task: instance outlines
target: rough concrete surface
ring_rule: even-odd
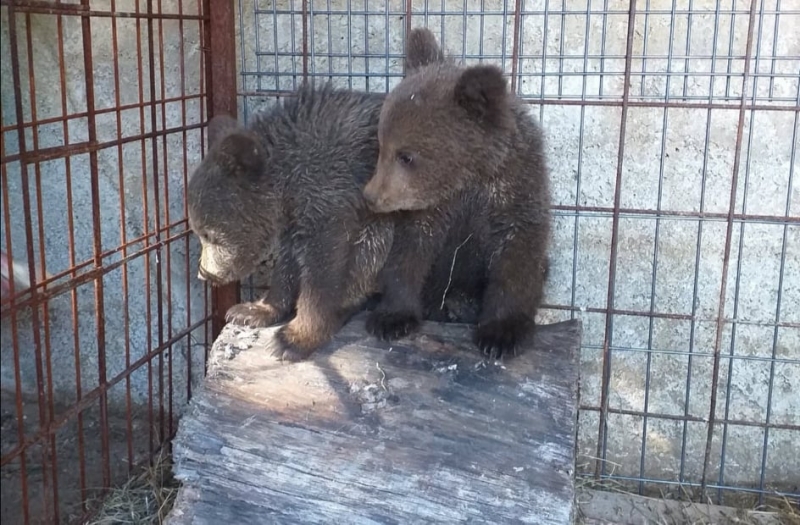
[[[788,509],[782,512],[759,512],[728,506],[721,506],[653,498],[588,489],[581,489],[576,497],[579,507],[576,525],[643,525],[647,524],[670,525],[797,525],[800,521],[800,516]]]
[[[727,222],[719,217],[697,221],[696,213],[728,214],[747,41],[749,1],[641,0],[636,5],[630,97],[637,102],[682,101],[717,104],[714,109],[629,107],[621,172],[620,207],[648,210],[648,214],[621,214],[612,305],[619,310],[672,314],[678,319],[616,314],[611,329],[609,408],[694,418],[689,422],[611,413],[607,422],[606,473],[697,483],[703,468],[720,295],[723,286],[725,323],[721,336],[715,417],[760,424],[800,425],[800,226],[761,221],[733,221],[726,282],[722,282]],[[621,107],[601,105],[623,97],[628,6],[624,0],[522,1],[516,85],[521,95],[534,100],[590,100],[591,105],[531,105],[546,131],[556,205],[613,208],[620,143]],[[387,91],[401,76],[406,4],[401,0],[308,0],[308,69],[311,76],[361,90]],[[556,212],[547,304],[574,309],[543,309],[542,323],[578,316],[583,322],[581,403],[594,408],[600,404],[605,315],[594,310],[606,308],[613,220],[610,212]],[[268,91],[292,89],[303,75],[303,25],[300,2],[289,0],[240,0],[236,13],[241,92],[265,94],[240,97],[240,114],[246,116],[272,100]],[[800,217],[797,111],[745,111],[739,172],[734,212],[776,217]],[[427,24],[443,41],[447,51],[474,63],[479,55],[511,72],[515,21],[512,2],[477,0],[430,2],[412,1],[412,26]],[[775,488],[798,492],[800,465],[797,430],[770,429],[767,437],[759,426],[716,425],[711,451],[710,481],[727,485],[759,486],[764,442],[768,441],[764,480]],[[797,1],[764,0],[754,29],[752,73],[744,89],[748,102],[765,106],[798,106],[800,59],[800,16]],[[117,148],[102,149],[98,155],[103,249],[119,246],[121,222],[129,240],[154,227],[152,143],[132,142],[123,146],[121,189]],[[41,164],[46,270],[54,274],[69,268],[65,162],[60,159]],[[37,119],[62,114],[55,18],[32,15]],[[200,155],[199,131],[167,135],[167,156],[158,151],[162,222],[167,208],[172,222],[183,214],[184,155],[190,170]],[[147,296],[155,313],[155,257],[151,257],[151,291],[145,289],[143,258],[128,264],[131,360],[158,343],[155,322],[146,324]],[[65,393],[74,392],[75,366],[70,294],[50,302],[50,340],[55,384]],[[191,240],[189,278],[185,272],[183,240],[170,247],[172,284],[170,311],[173,333],[187,325],[189,291],[193,320],[202,315],[203,293],[195,279],[195,243]],[[76,263],[92,259],[91,201],[87,155],[71,157]],[[125,321],[120,269],[104,277],[108,376],[125,367]],[[110,19],[92,19],[96,107],[114,107],[115,95]],[[79,19],[65,17],[66,106],[69,114],[86,109]],[[140,100],[135,19],[117,20],[121,105]],[[77,288],[83,389],[96,382],[97,356],[92,285]],[[9,234],[16,251],[24,249],[25,237],[18,162],[8,164],[10,228],[3,222],[3,244]],[[164,97],[181,94],[178,22],[164,21]],[[200,87],[200,46],[196,23],[185,24],[183,35],[185,91],[195,93]],[[598,413],[587,409],[580,414],[579,451],[584,471],[593,470],[598,438]],[[167,128],[201,121],[198,101],[168,103],[163,115]],[[28,320],[19,319],[23,384],[30,389],[36,380]],[[137,109],[121,112],[122,136],[136,135],[151,128],[149,107],[142,122]],[[10,60],[2,59],[3,125],[14,121]],[[29,132],[28,149],[63,143],[60,125],[40,126],[36,146]],[[10,332],[3,323],[2,377],[4,386],[14,379]],[[24,120],[31,120],[27,54],[20,45]],[[117,137],[115,112],[97,116],[99,142]],[[71,119],[69,143],[87,140],[86,118]],[[142,24],[144,100],[150,99],[146,32]],[[130,377],[138,398],[148,395],[145,369]],[[8,57],[7,18],[3,7],[2,57]],[[16,133],[5,133],[5,155],[16,151]],[[188,348],[183,340],[172,355],[178,369]],[[155,62],[156,97],[161,98],[161,62]],[[176,12],[177,0],[162,0],[164,11]],[[39,260],[38,226],[34,218],[35,253]],[[120,221],[120,195],[125,195],[124,220]],[[149,198],[147,221],[143,220],[144,194]],[[656,222],[655,209],[672,214]],[[163,128],[161,105],[157,109],[158,130]],[[183,2],[185,13],[196,8],[194,2]],[[179,386],[187,374],[175,374]]]

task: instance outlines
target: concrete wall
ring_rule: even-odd
[[[692,219],[699,211],[727,214],[732,177],[747,30],[749,1],[727,2],[718,16],[712,0],[694,0],[690,28],[686,14],[670,18],[671,1],[638,1],[630,93],[633,101],[682,100],[717,103],[730,109],[629,109],[622,167],[621,207],[684,213],[656,222],[652,214],[621,217],[613,305],[619,309],[695,316],[695,321],[620,315],[613,316],[609,407],[707,419],[711,394],[712,363],[721,285],[726,288],[725,317],[739,320],[724,327],[721,342],[721,359],[717,418],[800,426],[800,307],[800,244],[800,225],[737,221],[733,227],[728,279],[722,283],[726,221]],[[593,1],[587,20],[587,0],[564,2],[522,1],[518,90],[526,98],[590,100],[589,106],[532,105],[546,131],[556,204],[605,208],[613,206],[622,109],[596,102],[622,98],[628,3],[622,0]],[[401,76],[405,1],[309,0],[309,72],[355,89],[387,91]],[[581,393],[583,405],[599,406],[605,315],[591,310],[606,308],[612,218],[610,212],[557,213],[547,303],[576,309],[542,311],[543,323],[575,315],[585,322]],[[800,216],[800,185],[796,180],[797,112],[760,110],[745,113],[736,213],[778,216]],[[237,30],[241,91],[291,90],[303,72],[301,2],[242,0]],[[661,479],[697,481],[702,469],[706,423],[648,418],[645,431],[641,417],[611,414],[608,421],[607,472],[638,477],[644,436],[647,442],[643,474]],[[492,0],[438,3],[414,1],[412,25],[428,23],[454,55],[484,55],[511,73],[515,3]],[[102,246],[109,250],[120,244],[120,223],[131,240],[154,226],[151,142],[123,145],[122,185],[116,147],[99,151]],[[755,33],[757,83],[748,82],[747,94],[760,104],[797,106],[800,42],[798,10],[775,17],[775,0],[765,0]],[[71,267],[67,236],[66,163],[61,159],[41,164],[46,271],[56,273]],[[147,269],[141,257],[127,265],[131,361],[156,344],[155,259]],[[36,118],[62,115],[55,18],[33,15]],[[169,209],[171,222],[183,215],[183,177],[200,158],[199,132],[168,134],[166,164],[158,140],[161,210]],[[162,271],[172,275],[171,303],[163,300],[175,333],[188,325],[187,294],[191,295],[191,320],[202,316],[203,291],[194,279],[196,247],[193,239],[187,279],[183,240],[162,251]],[[49,336],[55,384],[60,396],[74,396],[75,363],[70,293],[50,302]],[[728,426],[723,483],[741,485],[758,484],[765,430],[753,426]],[[117,20],[121,104],[136,103],[140,97],[137,30],[142,37],[144,101],[150,99],[146,26],[131,19]],[[125,321],[120,269],[104,277],[108,376],[125,368]],[[70,157],[77,263],[92,255],[90,175],[86,154]],[[796,430],[770,429],[765,479],[786,488],[800,484]],[[67,114],[86,110],[82,41],[78,19],[64,18]],[[111,21],[92,19],[96,106],[101,108],[115,105]],[[93,288],[90,283],[76,289],[83,391],[97,384],[97,364]],[[164,87],[166,98],[181,94],[179,23],[164,21]],[[10,228],[3,222],[2,241],[10,234],[15,251],[26,245],[18,163],[8,164]],[[200,46],[196,23],[184,24],[184,91],[196,94],[200,85]],[[2,10],[2,117],[4,125],[14,122],[6,12]],[[597,412],[582,411],[579,435],[582,470],[592,469],[597,445]],[[23,387],[33,390],[36,380],[29,319],[19,319]],[[166,128],[200,122],[199,101],[166,104]],[[2,388],[13,388],[13,359],[8,322],[2,321]],[[121,113],[123,137],[151,130],[148,107],[142,122],[137,108]],[[27,50],[20,39],[24,119],[31,120]],[[115,112],[97,117],[99,142],[117,138]],[[39,128],[38,148],[64,143],[60,124]],[[712,448],[712,478],[718,478],[724,427],[718,425]],[[69,143],[87,140],[86,118],[71,119]],[[131,376],[135,398],[145,400],[148,391],[146,371]],[[242,96],[241,115],[249,115],[270,97]],[[186,340],[175,346],[173,368],[185,371]],[[5,134],[6,155],[16,152],[16,134]],[[156,97],[161,99],[161,61],[155,62]],[[175,372],[176,396],[184,391],[185,373]],[[164,11],[177,12],[176,0],[163,0]],[[34,238],[38,260],[38,219],[34,218]],[[125,216],[120,220],[120,196],[125,195]],[[153,322],[145,322],[149,295]],[[185,13],[195,9],[193,2],[183,2]],[[144,275],[151,277],[151,291],[145,288]],[[674,3],[685,14],[688,2]],[[685,431],[685,463],[680,461]],[[160,104],[157,129],[163,128]]]

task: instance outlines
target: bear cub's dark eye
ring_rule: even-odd
[[[413,161],[413,157],[410,155],[402,152],[397,154],[397,158],[398,162],[404,165],[410,165]]]

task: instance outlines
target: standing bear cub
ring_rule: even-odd
[[[493,357],[516,353],[524,339],[532,332],[547,273],[547,251],[550,232],[550,202],[548,174],[541,130],[518,98],[509,91],[500,69],[492,65],[460,67],[443,55],[431,31],[416,28],[409,35],[406,53],[406,76],[387,97],[381,111],[378,133],[380,148],[377,170],[363,191],[373,212],[397,215],[392,251],[379,277],[382,299],[368,319],[368,331],[382,339],[395,339],[414,331],[422,318],[439,320],[449,296],[473,301],[479,306],[474,340],[484,354]]]
[[[300,361],[329,340],[374,290],[379,269],[383,266],[392,243],[393,227],[391,217],[369,213],[361,190],[373,172],[378,156],[377,125],[383,96],[338,90],[326,85],[318,89],[306,84],[290,100],[256,116],[243,128],[230,116],[215,116],[209,124],[210,149],[187,184],[189,224],[202,244],[199,277],[219,285],[243,279],[255,271],[270,253],[277,253],[268,293],[261,299],[232,306],[226,314],[227,321],[255,327],[272,325],[295,317],[277,332],[273,354],[283,360]]]

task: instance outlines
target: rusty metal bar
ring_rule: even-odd
[[[6,162],[23,161],[23,156],[28,163],[47,161],[64,158],[76,155],[95,153],[104,149],[139,141],[151,140],[156,138],[183,131],[183,128],[170,128],[157,131],[143,132],[141,134],[120,139],[101,142],[91,141],[87,141],[68,145],[45,148],[39,151],[14,154],[7,156]],[[202,124],[187,125],[187,129],[198,129],[202,127]],[[146,104],[141,107],[143,108],[150,105]],[[110,111],[116,111],[115,107]]]
[[[158,141],[154,136],[150,142],[151,150],[153,201],[153,216],[155,224],[156,242],[160,242],[161,216],[161,199],[158,152]],[[163,299],[163,270],[162,245],[155,252],[156,260],[156,331],[158,344],[162,345],[164,340]],[[148,62],[150,85],[150,98],[151,102],[156,102],[156,67],[154,21],[152,17],[148,17],[147,22]],[[164,442],[163,378],[163,362],[160,356],[158,361],[159,435],[158,446]],[[150,121],[152,130],[158,129],[157,108],[157,103],[153,103],[150,107]],[[147,15],[153,14],[153,0],[147,0]],[[163,55],[160,60],[163,61]]]
[[[412,29],[412,16],[413,0],[405,0],[405,38],[407,39]],[[405,67],[405,61],[403,61],[403,68],[404,74],[406,74]],[[349,73],[352,75],[352,72]]]
[[[512,54],[511,75],[511,89],[512,93],[517,93],[517,72],[519,59],[521,28],[522,23],[521,6],[522,0],[515,0],[514,21],[514,26]],[[505,49],[505,41],[503,45]]]
[[[90,142],[97,142],[96,121],[94,107],[95,102],[93,68],[91,17],[83,17],[81,20],[87,112],[89,116],[88,121],[88,136]],[[91,185],[93,244],[93,263],[96,270],[100,270],[102,266],[102,247],[100,207],[99,170],[97,151],[89,153],[89,158]],[[98,358],[98,381],[102,386],[106,381],[105,330],[105,314],[104,285],[101,275],[94,280],[96,334]],[[108,430],[108,401],[104,390],[98,401],[100,410],[100,414],[103,484],[103,488],[110,486],[111,481],[110,458],[110,448]],[[82,0],[84,6],[89,7],[89,0]]]
[[[10,322],[13,353],[15,393],[16,397],[15,410],[17,421],[17,433],[18,447],[25,441],[25,429],[22,423],[24,415],[22,400],[19,337],[17,323],[17,310],[12,309]],[[28,480],[27,459],[23,449],[20,455],[20,482],[21,504],[25,523],[28,523],[30,515],[28,496]],[[8,174],[6,163],[0,163],[0,184],[2,186],[3,220],[6,227],[10,233],[10,216]],[[5,246],[6,252],[9,262],[13,260],[13,253],[11,235],[7,235]],[[15,294],[15,279],[9,279],[10,296]],[[4,153],[5,149],[4,134],[0,134],[0,153]],[[12,13],[9,13],[9,19],[13,21]],[[2,117],[2,110],[0,106],[0,117]]]
[[[661,319],[702,322],[718,322],[716,317],[711,318],[688,314],[683,314],[653,311],[647,310],[634,310],[613,308],[587,307],[581,307],[565,305],[543,303],[540,308],[547,309],[605,314],[621,315],[639,317],[650,317]],[[744,321],[732,318],[724,318],[724,322],[728,324],[741,324],[783,328],[800,328],[800,323],[787,321],[781,322],[764,322]]]
[[[205,24],[207,48],[206,66],[207,88],[209,107],[209,119],[221,112],[237,117],[236,80],[235,24],[233,2],[204,0],[204,9],[210,20]],[[228,309],[239,301],[239,282],[225,286],[213,287],[211,292],[212,320],[212,337],[216,338],[225,324],[225,315]]]
[[[620,475],[611,473],[603,476],[603,479],[608,480],[627,482],[637,482],[642,481],[659,485],[671,486],[678,490],[680,494],[687,495],[686,488],[699,488],[701,483],[693,482],[683,482],[675,480],[670,480],[647,478],[642,479],[637,477]],[[759,494],[759,490],[745,487],[729,486],[717,484],[708,484],[707,488],[718,490],[726,490],[736,492],[742,494]],[[773,491],[769,491],[769,495],[785,504],[786,503],[792,504],[800,494],[796,492]],[[582,477],[588,477],[581,474],[577,474]]]
[[[9,6],[14,5],[17,11],[32,14],[61,15],[65,15],[100,18],[125,18],[130,19],[134,18],[177,19],[183,19],[206,20],[202,16],[173,14],[165,13],[155,13],[151,15],[142,13],[124,12],[117,12],[112,9],[109,11],[93,10],[88,5],[56,2],[25,0],[0,0],[0,5],[5,6]]]
[[[630,100],[625,104],[623,100],[615,99],[610,100],[590,99],[535,99],[521,96],[522,102],[530,105],[553,106],[609,107],[621,107],[626,104],[630,108],[666,108],[689,109],[720,109],[736,111],[740,108],[740,104],[732,103],[690,102],[676,101],[652,101]],[[786,111],[795,112],[800,110],[800,104],[794,105],[781,104],[749,103],[744,106],[748,110],[772,111],[779,112]],[[295,91],[279,90],[270,90],[268,91],[240,91],[238,95],[244,97],[265,97],[288,98],[296,95]]]
[[[40,303],[44,299],[50,299],[61,294],[74,289],[81,285],[91,281],[141,256],[148,258],[151,253],[176,240],[190,235],[189,231],[182,231],[157,243],[149,244],[144,248],[119,260],[109,264],[100,266],[81,274],[62,285],[50,287],[36,297],[21,301],[12,303],[13,308],[4,309],[0,314],[0,318],[4,318],[11,315],[20,309],[27,306],[34,306]],[[89,266],[89,264],[78,265],[78,268]]]
[[[68,235],[68,245],[70,268],[69,276],[73,278],[77,277],[75,247],[75,227],[74,223],[71,162],[65,161],[65,178],[67,209]],[[80,402],[82,395],[82,380],[79,325],[79,314],[77,290],[73,289],[70,294],[71,304],[73,339],[73,349],[75,376],[76,383],[75,388],[76,399]],[[79,480],[81,499],[81,509],[85,511],[88,494],[86,476],[86,461],[83,418],[83,414],[79,413],[76,418],[77,431]],[[63,17],[58,15],[57,19],[59,70],[59,75],[61,90],[61,115],[68,115],[66,64],[64,49],[64,30]],[[61,121],[65,144],[69,143],[69,132],[68,119],[64,118]]]
[[[764,425],[764,423],[733,419],[717,419],[710,422],[707,418],[680,414],[673,414],[645,411],[641,411],[613,408],[608,408],[607,412],[613,414],[647,418],[660,419],[682,422],[710,423],[716,425],[729,425],[759,428],[768,428],[780,430],[795,431],[800,431],[800,425],[772,423]],[[602,411],[600,407],[585,405],[580,405],[580,410],[596,412]]]
[[[141,189],[143,198],[142,225],[145,236],[145,246],[149,249],[151,234],[149,216],[148,179],[146,167],[147,163],[147,147],[146,140],[142,139],[140,148],[142,172],[142,182]],[[151,458],[155,452],[154,440],[153,405],[152,363],[147,361],[147,380],[148,396],[147,400],[148,428],[148,444]],[[139,102],[144,101],[144,86],[142,80],[144,76],[144,60],[142,42],[142,18],[136,18],[137,59],[138,87]],[[150,270],[150,250],[144,254],[144,262],[146,270],[144,274],[145,288],[148,298],[152,292]],[[151,301],[147,300],[145,308],[147,341],[152,343],[152,308]],[[145,135],[145,105],[139,107],[140,136]],[[141,12],[140,2],[137,2],[135,8],[136,14]],[[149,105],[153,105],[157,102],[151,98]],[[148,52],[153,52],[151,47]]]
[[[120,236],[122,255],[123,260],[127,257],[127,231],[124,166],[123,158],[124,152],[123,144],[118,144],[117,149],[117,163],[120,205]],[[130,368],[131,355],[130,332],[130,319],[128,279],[128,265],[123,263],[122,268],[123,309],[122,307],[123,320],[125,361],[126,368]],[[133,439],[132,403],[131,394],[132,388],[130,377],[127,377],[125,383],[125,403],[126,437],[128,470],[130,474],[134,462]],[[122,136],[122,116],[120,94],[120,74],[118,61],[114,61],[114,82],[117,134],[118,138]],[[119,50],[117,27],[118,29],[117,19],[113,18],[111,23],[112,37],[112,50],[113,56],[118,56]],[[111,0],[110,8],[112,12],[116,12],[116,0]]]
[[[645,218],[677,219],[684,218],[702,220],[727,220],[730,214],[699,211],[698,212],[688,211],[627,208],[619,208],[620,215],[646,216]],[[778,224],[800,224],[800,216],[778,215],[773,216],[739,213],[733,213],[734,222],[738,221],[771,222]],[[610,214],[615,212],[614,208],[595,206],[585,206],[555,205],[552,210],[575,212],[588,212]]]
[[[61,115],[40,119],[34,122],[30,121],[22,123],[25,129],[86,118],[88,117],[88,113],[84,111],[83,112],[69,113],[65,111]],[[116,105],[112,107],[100,108],[96,108],[95,115],[101,115],[140,108],[150,106],[151,102],[140,102]],[[168,98],[162,101],[168,103],[173,103],[191,100],[201,100],[205,96],[202,94],[183,95]],[[0,131],[4,132],[17,130],[17,125],[0,126]],[[140,140],[142,137],[130,137],[135,140]],[[40,151],[47,151],[46,147]],[[29,154],[34,152],[28,152]]]
[[[164,371],[164,357],[159,355],[158,364],[159,386],[160,422],[160,442],[162,446],[172,433],[171,427],[172,405],[172,349],[170,345],[168,352],[166,378]],[[166,320],[161,321],[162,331],[166,332],[168,338],[172,330],[172,287],[171,264],[171,252],[168,246],[163,252],[163,259],[166,278],[164,293],[166,306]],[[166,113],[167,107],[163,100],[166,96],[164,44],[164,38],[163,19],[158,19],[158,48],[163,51],[159,59],[159,69],[160,87],[159,100],[161,100],[161,129],[166,128]],[[162,154],[164,205],[163,210],[165,223],[170,224],[170,204],[168,165],[168,146],[166,134],[161,139]],[[158,11],[163,12],[163,5],[162,0],[158,0]],[[167,405],[165,409],[165,378],[168,383],[166,389]],[[169,422],[169,431],[165,425],[165,420]],[[159,340],[160,345],[163,337],[163,332]],[[156,225],[160,225],[160,218]]]
[[[200,92],[206,102],[200,105],[200,122],[207,122],[207,112],[209,108],[208,90],[209,86],[208,72],[210,71],[210,49],[209,44],[210,32],[209,23],[205,23],[200,26],[199,34],[201,49],[205,51],[199,54],[200,64]],[[204,335],[206,343],[214,340],[213,327],[213,318],[212,291],[208,285],[203,285],[203,292],[204,307],[203,311],[204,318],[208,320],[204,325]],[[200,144],[201,152],[205,152],[207,148],[207,128],[200,133]],[[208,17],[208,5],[205,0],[196,0],[198,8]],[[203,359],[203,370],[206,371],[210,344],[205,344]],[[195,276],[190,276],[187,268],[187,278],[191,280]]]
[[[302,41],[302,52],[303,82],[307,81],[308,77],[308,60],[309,56],[308,49],[309,42],[308,19],[308,0],[302,0],[301,5],[302,27],[303,38]]]
[[[630,108],[649,108],[706,109],[719,109],[736,110],[740,107],[736,104],[700,102],[666,101],[653,101],[629,100],[626,106]],[[540,99],[523,99],[525,103],[536,105],[581,106],[622,107],[625,103],[620,100],[608,100]],[[796,111],[800,109],[800,105],[759,104],[749,103],[744,107],[748,110],[775,111]]]
[[[78,271],[90,267],[92,263],[91,259],[81,263],[77,263],[69,269],[52,275],[46,279],[41,280],[34,285],[38,288],[49,289],[49,285],[60,280],[64,277],[72,275]],[[145,244],[148,246],[155,246],[147,241],[156,234],[155,233],[147,233],[136,238],[128,241],[114,248],[104,251],[100,256],[105,259],[123,251],[123,248],[129,248],[138,244]],[[178,226],[183,226],[187,224],[187,219],[182,219],[166,227],[162,228],[162,233],[168,233],[168,231]],[[35,304],[30,301],[21,302],[18,297],[7,303],[9,306],[18,306],[24,304]],[[147,247],[141,251],[136,253],[147,253]],[[8,312],[5,308],[2,312],[5,316]],[[51,295],[46,296],[51,298]],[[45,295],[43,291],[42,295]]]
[[[25,132],[21,124],[23,120],[22,92],[16,19],[14,5],[8,7],[10,50],[11,54],[16,123],[19,151],[27,151]],[[37,394],[40,430],[49,424],[48,413],[45,409],[46,397],[43,375],[43,363],[39,311],[38,307],[31,308],[34,352],[37,383]],[[37,279],[33,246],[33,233],[31,221],[31,200],[28,167],[27,163],[20,162],[23,207],[25,214],[25,225],[26,253],[30,283],[35,283]],[[17,393],[18,425],[20,429],[20,436],[24,435],[24,426],[22,418],[22,403],[19,373],[19,346],[15,343],[15,363],[17,378]],[[48,493],[48,460],[49,452],[46,444],[42,453],[42,476],[44,493]],[[24,486],[27,481],[23,480],[23,502],[27,521],[28,509],[27,493]],[[50,518],[50,510],[45,497],[43,512],[46,520]],[[31,294],[36,298],[36,290],[32,289]],[[31,24],[26,24],[29,33]]]
[[[704,455],[701,488],[705,492],[711,455],[711,450],[714,434],[714,424],[716,416],[717,392],[719,381],[720,356],[723,334],[728,272],[729,270],[736,200],[742,151],[742,146],[747,99],[747,84],[749,79],[753,46],[753,41],[757,7],[760,0],[751,0],[746,45],[746,52],[742,85],[742,94],[738,120],[732,174],[724,252],[721,277],[714,352],[707,435]]]
[[[50,326],[49,305],[47,301],[41,301],[41,307],[44,342],[43,370],[45,377],[41,378],[45,381],[47,407],[40,407],[40,414],[46,410],[46,423],[54,419],[54,407],[51,348],[50,339]],[[44,242],[44,224],[41,165],[37,163],[34,167],[35,179],[37,223],[38,227],[39,261],[40,267],[38,275],[46,276],[46,262]],[[51,468],[50,474],[53,519],[57,524],[60,520],[58,490],[58,470],[57,453],[55,436],[51,436],[49,441],[43,449],[43,454]],[[28,86],[31,116],[31,120],[37,121],[36,84],[33,49],[34,49],[31,27],[31,14],[25,13],[25,19],[29,82]],[[38,134],[32,134],[32,147],[35,152],[39,147],[39,139]],[[45,516],[49,517],[50,508],[45,494],[44,502]],[[47,473],[44,474],[45,492],[47,485]]]
[[[192,281],[190,256],[190,236],[184,237],[184,256],[183,263],[185,271],[186,306],[186,321],[187,325],[192,325],[192,316],[191,285]],[[180,38],[180,68],[180,85],[182,94],[186,92],[185,51],[185,31],[183,17],[178,23]],[[192,377],[191,334],[187,334],[186,342],[188,350],[186,362],[187,370],[186,376],[187,402],[192,399],[191,385]],[[186,112],[187,108],[185,100],[181,102],[181,124],[184,129],[182,133],[182,150],[186,151],[188,142],[186,129],[187,123]],[[187,155],[183,154],[183,187],[187,188],[189,168]],[[188,202],[184,197],[183,216],[188,218]],[[178,0],[178,10],[179,16],[184,14],[183,7],[183,0]],[[173,435],[172,422],[172,414],[170,414],[170,435]],[[172,395],[172,388],[169,393]]]
[[[617,170],[615,184],[614,205],[608,281],[608,290],[606,303],[609,310],[613,310],[614,306],[615,281],[617,257],[622,178],[627,119],[629,106],[632,53],[636,14],[636,0],[630,0],[627,33],[625,76],[623,92],[623,103],[621,113],[620,134],[617,161]],[[608,313],[606,317],[603,352],[601,399],[601,406],[598,429],[598,439],[596,455],[595,477],[599,478],[604,472],[607,438],[607,420],[611,367],[611,355],[610,348],[613,335],[613,314]]]

